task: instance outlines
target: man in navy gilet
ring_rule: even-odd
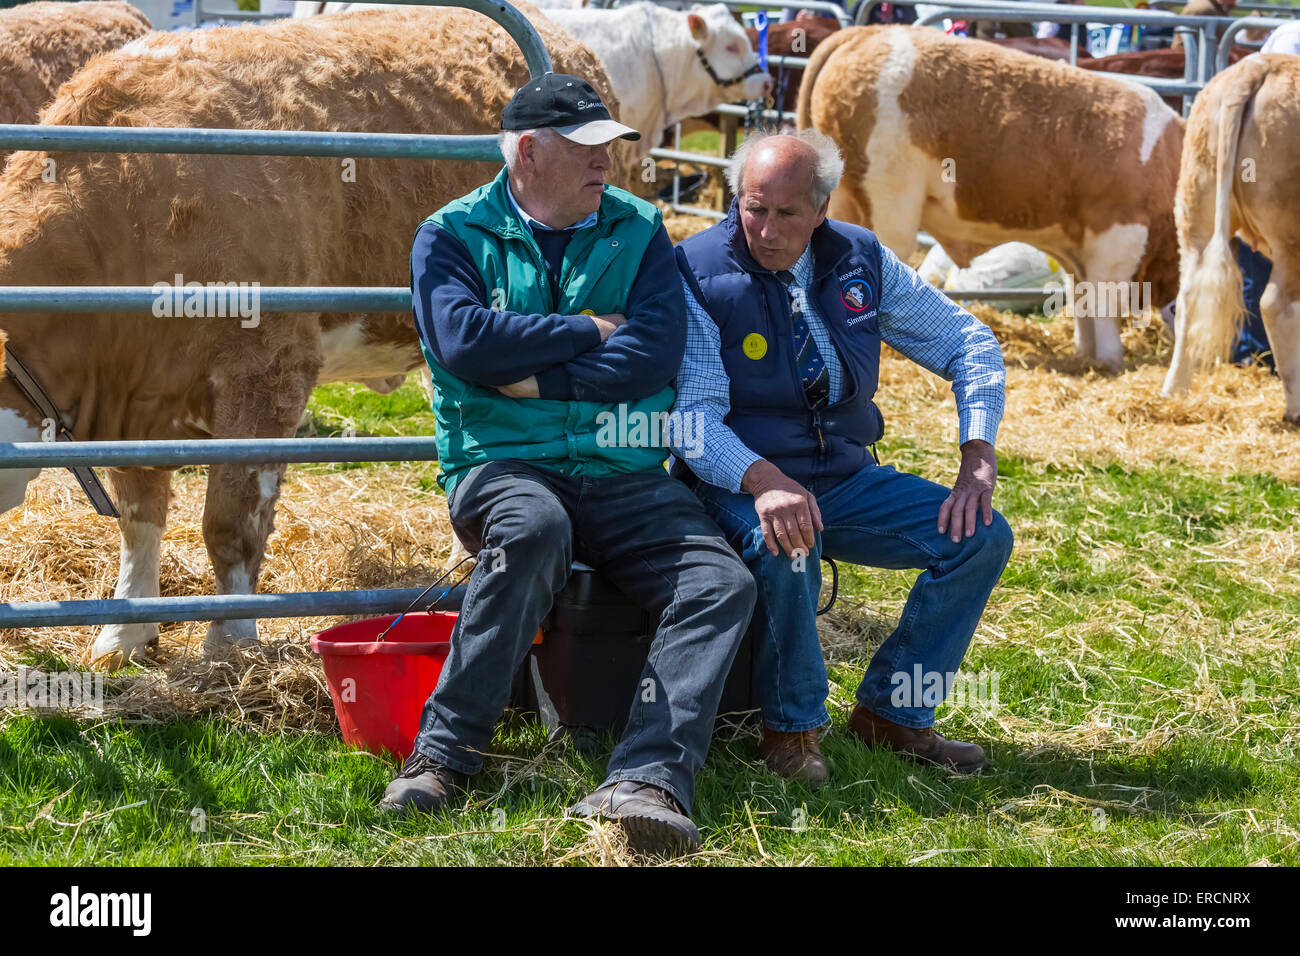
[[[680,243],[676,251],[688,308],[688,338],[674,411],[693,440],[676,448],[675,474],[689,482],[755,576],[758,585],[756,662],[764,727],[761,752],[772,771],[819,786],[830,776],[818,743],[827,723],[828,683],[816,626],[821,556],[863,566],[921,569],[895,629],[874,656],[859,687],[846,730],[864,743],[970,773],[986,764],[979,745],[946,739],[933,731],[935,707],[951,687],[982,613],[1012,551],[1012,530],[991,504],[996,477],[995,437],[1004,406],[1005,372],[1000,346],[988,328],[922,280],[863,227],[825,218],[844,166],[834,142],[815,130],[747,139],[728,172],[735,198],[725,221]],[[953,383],[960,424],[960,470],[952,489],[875,461],[874,447],[884,429],[875,401],[881,342]]]

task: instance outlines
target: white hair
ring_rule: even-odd
[[[726,172],[727,180],[733,195],[738,197],[743,194],[744,170],[750,151],[756,146],[777,137],[795,139],[811,147],[816,155],[810,199],[814,208],[819,208],[839,184],[844,168],[844,163],[837,145],[831,137],[815,129],[809,128],[793,133],[755,133],[748,136],[734,153]]]
[[[559,135],[553,129],[547,128],[526,130],[506,130],[499,132],[498,143],[507,168],[512,170],[517,160],[519,143],[523,135],[531,135],[544,143]]]

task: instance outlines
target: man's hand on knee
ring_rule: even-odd
[[[997,475],[996,455],[992,445],[982,440],[972,439],[962,445],[962,462],[952,492],[940,507],[937,529],[940,535],[946,534],[951,524],[950,538],[955,543],[974,535],[977,512],[981,514],[985,527],[992,524],[992,497]]]
[[[802,486],[788,477],[768,461],[760,459],[748,468],[742,480],[741,490],[753,496],[765,543],[770,553],[775,557],[782,550],[793,559],[797,550],[809,555],[816,543],[815,532],[823,530],[822,518],[814,496]]]

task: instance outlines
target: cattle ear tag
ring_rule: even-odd
[[[745,355],[752,360],[757,360],[761,359],[766,355],[767,349],[767,343],[764,337],[760,334],[755,332],[748,335],[743,339],[742,348]]]

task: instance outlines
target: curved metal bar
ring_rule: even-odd
[[[1271,30],[1289,24],[1293,20],[1278,18],[1250,18],[1237,18],[1227,25],[1219,42],[1215,60],[1215,72],[1221,72],[1227,68],[1230,52],[1237,34],[1247,29],[1267,28]]]
[[[416,6],[461,7],[491,18],[506,30],[522,51],[532,77],[537,77],[553,70],[549,53],[531,22],[516,8],[510,4],[499,0],[354,0],[365,3],[397,3]]]

